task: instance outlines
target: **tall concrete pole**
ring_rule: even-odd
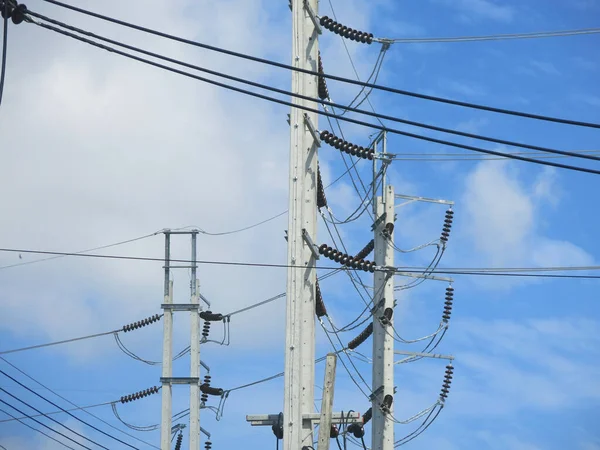
[[[163,382],[161,391],[162,395],[161,420],[161,450],[170,450],[171,440],[172,410],[172,387],[170,382]],[[173,348],[172,344],[173,322],[173,313],[172,309],[164,309],[163,326],[163,337],[162,378],[172,378],[172,354]],[[164,304],[173,304],[173,288],[170,279],[170,247],[171,235],[166,231],[165,236],[164,299]]]
[[[317,126],[318,114],[304,112],[292,107],[290,118],[291,135],[290,146],[288,248],[287,262],[291,266],[288,270],[287,277],[286,345],[285,351],[283,450],[297,450],[313,440],[304,440],[312,431],[312,422],[303,420],[303,414],[314,413],[315,294],[316,271],[312,267],[317,262],[304,236],[316,239],[317,206],[316,202],[317,170],[317,150],[318,144],[312,132]],[[309,12],[318,13],[318,0],[291,0],[293,33],[292,64],[296,67],[318,71],[318,34]],[[292,92],[315,98],[318,94],[318,80],[315,76],[292,71]],[[315,102],[294,98],[292,103],[318,108]]]
[[[375,304],[380,305],[373,314],[373,374],[372,389],[374,393],[372,407],[373,414],[372,425],[372,450],[394,450],[394,424],[391,418],[393,411],[394,385],[394,341],[393,337],[394,285],[394,276],[388,276],[385,272],[377,271],[374,276]],[[375,230],[375,262],[377,266],[394,267],[394,248],[389,244],[393,243],[394,205],[394,187],[383,185],[383,197],[376,197],[376,214],[377,226]]]
[[[189,450],[199,450],[200,446],[200,394],[199,383],[190,383],[190,417],[189,440]],[[190,310],[190,378],[200,378],[200,345],[199,330],[200,324],[199,309]],[[197,232],[192,232],[191,237],[191,245],[192,261],[191,265],[190,302],[194,305],[199,305],[199,299],[197,273],[197,256],[196,252],[197,238]]]

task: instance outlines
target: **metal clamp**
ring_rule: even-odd
[[[319,259],[320,255],[317,247],[312,239],[306,229],[302,229],[302,235],[304,240],[307,244],[312,253],[315,258],[315,259]]]
[[[317,131],[316,127],[315,127],[307,113],[304,113],[304,117],[306,125],[314,140],[317,146],[320,147],[321,145],[321,141],[319,133]]]

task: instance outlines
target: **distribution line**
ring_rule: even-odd
[[[5,248],[0,248],[0,252],[18,252],[23,253],[46,254],[103,259],[126,260],[152,262],[164,262],[164,258],[141,257],[112,255],[88,254],[81,254],[75,253]],[[600,276],[543,274],[533,274],[502,272],[488,272],[480,269],[472,271],[453,271],[437,269],[431,274],[447,274],[470,275],[495,276],[502,276],[523,277],[527,276],[543,278],[577,278],[600,279]],[[306,266],[299,266],[284,264],[262,263],[197,260],[197,264],[252,267],[279,268],[294,268],[306,270]],[[340,267],[315,266],[316,269],[327,270],[334,272],[340,271]],[[600,266],[587,266],[582,268],[575,267],[571,270],[600,270]],[[418,270],[411,268],[403,268],[398,272],[413,273],[422,273],[422,270]],[[192,260],[180,259],[171,259],[170,262],[185,263],[191,264]],[[388,271],[388,268],[375,268],[376,271]],[[539,271],[545,268],[530,268],[530,269]],[[525,268],[518,268],[519,271],[528,270]],[[511,269],[506,268],[507,271]]]
[[[0,373],[33,394],[49,403],[55,407],[60,409],[68,415],[73,418],[79,422],[112,439],[130,448],[139,450],[139,449],[124,441],[108,433],[85,421],[74,415],[70,412],[66,410],[50,400],[41,395],[0,369]],[[84,437],[87,440],[99,446],[108,450],[108,448],[103,446],[88,438]]]
[[[0,390],[13,398],[18,401],[24,404],[35,411],[43,415],[50,420],[82,438],[91,442],[95,444],[104,449],[109,450],[108,448],[101,445],[65,425],[51,417],[45,414],[41,411],[2,388],[0,386]],[[91,448],[86,446],[75,440],[53,429],[48,427],[50,429],[60,434],[64,437],[70,440],[80,446],[87,449],[87,450],[91,450]],[[0,402],[12,407],[17,411],[23,415],[27,414],[12,406],[0,399]],[[37,419],[31,419],[33,420],[41,424]]]
[[[118,428],[101,418],[88,411],[88,409],[104,406],[114,403],[115,402],[108,402],[92,405],[81,407],[65,397],[56,392],[33,377],[3,357],[0,357],[4,362],[43,388],[75,407],[67,411],[74,411],[79,410],[83,411],[87,414],[119,432],[149,446],[160,450],[160,448],[152,444],[142,440],[137,437]],[[57,411],[49,414],[61,413],[64,411]]]
[[[23,411],[1,399],[0,398],[0,402],[4,404],[17,411],[26,417],[34,421],[40,425],[44,427],[85,448],[89,448],[84,446],[78,442],[58,431],[39,421],[31,416],[27,416]],[[68,448],[72,450],[76,450],[75,449],[60,441],[54,438],[42,431],[34,428],[28,424],[19,419],[15,419],[21,423],[38,432]],[[1,410],[10,416],[14,417],[13,415],[3,410]]]
[[[462,42],[490,41],[495,40],[509,40],[520,39],[543,38],[581,35],[594,34],[600,33],[600,28],[587,28],[580,29],[553,31],[523,33],[474,36],[443,37],[421,38],[378,38],[373,40],[382,43],[392,44],[399,43],[416,43],[420,44],[425,43],[439,43]]]
[[[96,334],[64,340],[48,343],[31,346],[15,349],[3,351],[0,351],[0,355],[8,354],[13,353],[30,350],[46,347],[52,346],[84,340],[90,339],[107,335],[117,333],[123,330],[119,329],[120,330],[115,330]]]
[[[0,420],[0,423],[11,422],[16,420],[17,421],[30,418],[37,417],[43,417],[46,415],[51,415],[62,414],[65,412],[61,410],[57,410],[48,412],[41,414],[37,414],[26,416],[19,417],[11,416],[11,419],[4,419]],[[80,407],[66,409],[70,412],[75,411],[85,411],[85,410],[108,405],[112,404],[114,402],[106,402],[98,404],[90,405]]]
[[[454,135],[506,145],[556,154],[600,161],[600,157],[592,155],[554,149],[475,134],[413,121],[384,114],[377,113],[371,104],[372,111],[362,110],[355,107],[347,106],[319,99],[256,82],[226,74],[162,55],[133,46],[69,25],[34,12],[29,10],[29,14],[45,21],[81,34],[142,54],[185,67],[237,82],[284,95],[312,101],[332,107],[333,114],[337,114],[334,107],[359,114],[377,118],[381,126],[386,127],[381,121],[382,119],[417,127]],[[83,39],[69,33],[60,32],[78,40]],[[343,114],[339,114],[335,117],[338,123]],[[101,46],[105,50],[109,49],[105,46]],[[41,25],[38,21],[33,23]],[[58,31],[54,28],[50,27],[54,31]]]
[[[600,171],[598,170],[546,161],[520,156],[509,155],[505,153],[439,139],[386,127],[376,124],[370,123],[347,117],[341,117],[338,115],[286,101],[236,87],[202,77],[142,58],[136,56],[101,44],[41,22],[34,22],[36,25],[83,42],[102,49],[167,71],[175,73],[229,90],[283,105],[290,107],[299,109],[328,117],[334,117],[343,121],[360,125],[412,138],[430,142],[497,156],[504,156],[514,159],[532,163],[582,172],[600,175]],[[561,152],[554,149],[553,152]]]
[[[282,63],[237,52],[172,35],[103,15],[55,0],[42,0],[44,1],[86,15],[133,29],[182,43],[244,59],[285,69],[317,76],[359,86],[363,86],[392,93],[459,106],[534,119],[572,125],[596,128],[600,128],[600,124],[553,117],[481,105],[428,95],[398,89],[377,84],[367,83],[328,74],[324,74]]]

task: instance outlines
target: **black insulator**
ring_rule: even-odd
[[[17,25],[21,23],[25,20],[27,11],[27,7],[23,4],[19,4],[12,12],[12,16],[11,19],[14,24]]]
[[[322,317],[327,315],[327,311],[323,300],[322,295],[318,281],[316,283],[316,295],[315,308],[317,317]]]
[[[181,450],[183,435],[181,431],[180,431],[177,437],[175,448],[175,450]]]
[[[206,384],[202,384],[200,387],[201,392],[202,392],[206,394],[216,396],[220,396],[223,394],[224,390],[221,388],[215,388],[210,386]]]
[[[382,405],[381,405],[384,410],[389,411],[390,407],[391,408],[393,401],[393,396],[389,394],[384,397],[384,399]]]
[[[159,389],[159,388],[155,386],[148,389],[124,396],[121,397],[120,400],[121,403],[126,403],[143,398],[152,394],[158,393]]]
[[[203,393],[201,395],[201,401],[202,403],[206,403],[208,400],[208,395]]]
[[[320,136],[322,141],[335,148],[349,154],[365,159],[373,159],[373,152],[364,148],[351,143],[344,140],[325,130],[321,132]]]
[[[327,244],[322,244],[319,248],[319,252],[322,256],[323,255],[325,251],[328,247]]]
[[[205,450],[211,450],[212,446],[212,442],[210,441],[206,441],[205,444]]]
[[[356,260],[364,259],[367,256],[373,251],[374,247],[374,240],[371,240],[355,257]]]
[[[363,418],[363,425],[368,423],[371,420],[372,416],[372,408],[370,408],[364,413]]]
[[[347,348],[353,350],[355,349],[367,340],[369,336],[371,336],[373,332],[373,323],[370,323],[359,335],[348,343]]]
[[[386,308],[384,311],[383,315],[381,318],[381,320],[382,324],[386,325],[389,324],[392,318],[393,314],[393,309],[391,308]]]
[[[160,320],[161,316],[162,315],[157,314],[153,316],[152,316],[141,321],[136,322],[123,326],[122,330],[123,332],[127,332],[146,326],[159,320]]]
[[[328,132],[330,131],[324,130],[320,133],[320,136],[321,140],[326,140],[327,136],[331,133]]]
[[[283,439],[284,432],[283,431],[283,413],[279,413],[278,419],[277,423],[273,424],[272,426],[272,430],[277,439]]]
[[[360,438],[364,437],[365,431],[364,432],[364,427],[358,423],[353,423],[348,426],[347,431],[353,434],[355,438]]]
[[[339,435],[339,430],[337,426],[332,424],[330,430],[330,438],[337,438]]]
[[[200,317],[206,321],[219,321],[223,320],[224,315],[220,314],[214,314],[210,311],[204,311],[199,313]]]
[[[369,272],[374,273],[375,271],[375,264],[374,262],[370,262],[368,270]]]
[[[330,18],[327,16],[322,16],[320,19],[320,24],[321,26],[325,26],[326,21]]]
[[[202,334],[203,338],[208,338],[210,332],[211,322],[205,321],[203,327]]]
[[[0,11],[2,18],[7,18],[5,19],[11,18],[14,7],[8,0],[5,2],[0,2]],[[8,6],[7,8],[5,7]]]

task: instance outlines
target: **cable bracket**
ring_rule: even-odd
[[[383,213],[374,223],[371,227],[371,230],[374,231],[381,223],[385,221],[387,217],[387,213]]]
[[[318,260],[320,257],[319,251],[319,247],[314,244],[314,242],[305,228],[302,231],[302,235],[304,240],[309,247],[314,257]]]
[[[305,123],[315,142],[318,148],[319,147],[321,146],[321,139],[319,134],[317,131],[316,127],[315,127],[307,113],[304,113],[304,115]]]
[[[322,29],[320,23],[320,22],[315,12],[309,3],[308,0],[304,0],[304,6],[309,16],[315,27],[315,29],[318,34],[322,34]]]
[[[179,311],[196,311],[200,309],[201,309],[200,305],[196,303],[197,304],[191,303],[187,303],[183,304],[161,304],[161,308],[164,310]]]
[[[201,378],[197,377],[161,377],[160,379],[161,383],[173,385],[174,384],[199,384]]]

